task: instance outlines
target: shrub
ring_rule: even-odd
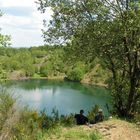
[[[61,124],[65,126],[72,126],[76,123],[75,122],[74,114],[69,114],[71,115],[65,115],[67,116],[61,115],[60,120]]]
[[[71,70],[70,69],[67,73],[67,79],[73,81],[77,81],[77,82],[82,80],[83,77],[85,73],[84,70],[77,67],[78,68],[75,68]]]
[[[54,71],[53,67],[51,63],[47,63],[47,64],[40,67],[40,72],[41,76],[43,76],[47,77],[53,74],[54,72]]]

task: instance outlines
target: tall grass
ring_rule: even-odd
[[[16,106],[16,101],[13,97],[11,93],[11,95],[3,88],[1,89],[0,90],[0,140],[2,140],[7,139],[7,140],[11,137],[12,133],[13,127],[17,122],[19,118],[18,111],[17,113]]]

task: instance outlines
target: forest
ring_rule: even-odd
[[[37,46],[39,47],[21,48],[15,48],[7,47],[9,48],[1,47],[0,50],[0,78],[4,80],[16,80],[32,78],[36,78],[57,79],[65,79],[79,82],[83,80],[85,83],[87,78],[88,79],[87,83],[94,84],[107,84],[107,77],[108,73],[105,75],[102,74],[106,71],[101,66],[98,58],[97,58],[92,62],[87,64],[83,61],[78,60],[73,62],[68,61],[69,58],[70,60],[70,54],[68,57],[68,50],[66,46]],[[92,75],[94,75],[94,79],[92,79]],[[84,81],[84,77],[85,75],[85,80]],[[94,64],[94,69],[93,67]]]

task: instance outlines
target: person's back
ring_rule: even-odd
[[[76,114],[75,116],[77,125],[83,125],[87,123],[88,122],[88,118],[83,115],[84,111],[82,110],[80,110],[80,114]]]
[[[102,109],[99,109],[98,114],[95,115],[94,119],[90,121],[90,124],[94,124],[100,122],[102,122],[104,119],[104,117]]]
[[[104,119],[103,111],[100,109],[99,109],[98,113],[95,117],[95,123],[100,122],[102,122]]]

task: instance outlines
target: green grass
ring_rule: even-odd
[[[103,137],[99,131],[96,130],[90,134],[90,136],[91,140],[99,140],[103,138]]]
[[[78,128],[72,129],[66,132],[68,133],[64,134],[63,138],[71,140],[100,140],[102,137],[100,133],[96,131],[88,132],[82,129],[80,130]]]

